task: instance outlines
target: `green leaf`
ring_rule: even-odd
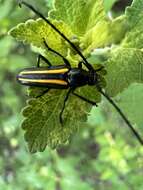
[[[75,1],[70,1],[56,0],[55,3],[55,9],[51,11],[49,15],[53,18],[55,19],[64,21],[71,28],[72,32],[81,37],[80,40],[80,48],[85,49],[84,54],[87,55],[92,51],[90,50],[114,43],[119,43],[120,41],[123,37],[127,29],[124,17],[120,17],[112,21],[108,19],[107,18],[105,14],[103,3],[104,2],[100,0],[92,1],[94,0],[89,1],[85,1],[81,0],[77,2]]]
[[[87,50],[83,53],[86,55],[90,53],[92,49],[93,49],[105,46],[105,45],[109,45],[113,43],[119,43],[125,34],[125,33],[127,29],[127,25],[124,17],[120,17],[112,21],[108,19],[106,15],[104,10],[103,1],[101,0],[95,0],[85,1],[81,0],[77,1],[70,1],[56,0],[55,3],[55,9],[51,11],[49,15],[53,18],[55,19],[64,21],[71,28],[72,32],[80,37],[80,47],[85,49]]]
[[[115,48],[111,53],[111,58],[109,59],[106,67],[107,71],[106,80],[107,84],[106,89],[108,93],[110,96],[114,96],[121,92],[131,84],[131,83],[138,82],[140,83],[143,82],[143,51],[139,49],[135,49],[131,48],[132,49],[126,48],[122,48],[118,47],[120,48]]]
[[[102,20],[95,25],[94,27],[87,31],[87,32],[81,40],[81,46],[83,46],[85,47],[87,52],[91,52],[92,50],[96,48],[100,48],[102,47],[120,43],[120,42],[123,38],[126,32],[128,27],[127,28],[125,17],[123,16],[121,16],[117,18],[111,21],[112,20]]]
[[[87,31],[98,23],[98,21],[102,20],[105,16],[103,4],[103,1],[101,0],[88,0],[90,1],[82,0],[77,0],[79,1],[72,0],[68,1],[62,0],[55,0],[55,10],[52,10],[50,13],[50,17],[55,19],[64,21],[67,25],[71,27],[72,32],[79,36],[83,35]]]
[[[25,119],[22,124],[23,129],[26,130],[25,137],[26,141],[28,142],[29,150],[33,153],[37,151],[43,151],[48,144],[51,148],[55,148],[59,145],[67,142],[72,134],[80,127],[84,124],[81,123],[86,120],[86,115],[90,110],[91,106],[71,94],[63,114],[64,122],[63,126],[59,123],[59,114],[62,108],[63,104],[64,98],[68,90],[50,90],[47,94],[39,98],[29,100],[27,107],[24,108],[23,113]],[[85,86],[87,87],[83,87],[82,91],[86,97],[90,96],[91,92],[95,94],[92,95],[94,101],[99,102],[100,100],[100,95],[95,89]],[[81,88],[76,90],[80,95]]]
[[[132,83],[136,82],[141,83],[143,82],[143,75],[142,71],[143,63],[143,54],[142,50],[143,46],[142,40],[143,42],[143,24],[142,26],[143,18],[143,11],[142,13],[143,6],[143,2],[139,0],[134,0],[131,7],[127,8],[125,16],[126,23],[128,24],[128,31],[125,36],[120,46],[111,50],[110,58],[108,59],[107,66],[107,88],[106,88],[108,92],[111,96],[114,96],[121,92],[126,88]]]
[[[48,43],[49,47],[50,47],[62,54],[62,55],[66,57],[67,55],[67,47],[68,47],[63,39],[60,35],[56,32],[44,21],[40,19],[39,19],[35,21],[30,19],[26,22],[18,25],[12,29],[10,30],[9,34],[11,35],[18,40],[23,42],[26,43],[32,44],[34,46],[38,47],[38,48],[42,48],[41,51],[39,49],[40,53],[44,51],[42,51],[43,48],[43,50],[47,51],[44,53],[48,55],[46,56],[49,57],[50,61],[54,61],[55,63],[61,61],[61,59],[59,59],[59,57],[47,52],[48,51],[45,46],[43,42],[44,40]],[[51,21],[57,28],[69,38],[71,38],[73,35],[70,29],[65,23],[56,21],[53,22]]]
[[[128,22],[128,24],[130,27],[130,29],[136,28],[136,25],[138,25],[141,19],[142,21],[143,17],[142,19],[143,11],[142,13],[143,5],[143,1],[141,0],[133,0],[132,5],[129,7],[127,7],[125,14],[127,18]],[[142,27],[141,25],[140,27]]]
[[[131,7],[128,7],[126,11],[126,19],[128,24],[129,30],[123,42],[123,47],[135,48],[139,48],[139,49],[143,48],[143,42],[142,44],[143,38],[143,34],[142,36],[143,30],[143,24],[142,26],[143,18],[143,1],[139,0],[134,0]]]

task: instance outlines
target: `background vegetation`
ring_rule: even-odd
[[[31,66],[36,62],[36,54],[32,53],[31,48],[18,42],[6,34],[10,29],[17,24],[23,22],[34,15],[25,9],[19,9],[16,2],[11,0],[0,0],[0,82],[1,86],[0,91],[0,173],[0,188],[4,190],[20,189],[25,190],[41,190],[45,189],[52,190],[66,190],[70,189],[83,190],[110,190],[114,189],[121,190],[143,190],[143,150],[134,137],[128,130],[119,116],[112,108],[107,101],[103,101],[100,105],[98,109],[93,109],[89,117],[86,126],[73,136],[69,144],[56,150],[52,150],[48,148],[42,153],[30,154],[28,151],[27,146],[24,140],[23,130],[19,127],[22,120],[21,109],[26,105],[26,88],[20,86],[15,79],[16,74],[20,69]],[[131,4],[131,1],[119,1],[115,4],[115,0],[106,0],[104,4],[107,12],[112,8],[112,13],[114,17],[123,13],[126,6]],[[44,13],[47,14],[47,10],[51,8],[52,0],[35,1],[30,2],[37,7]],[[138,115],[139,127],[143,122],[141,110],[142,106],[140,102],[136,111],[132,105],[133,114],[137,111]],[[134,84],[125,93],[126,106],[131,106],[128,100],[128,93],[134,89]],[[135,92],[137,95],[142,92],[138,85]],[[118,102],[121,97],[117,97]],[[136,103],[136,99],[131,100]]]

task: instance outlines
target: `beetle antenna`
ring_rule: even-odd
[[[24,1],[20,1],[19,4],[20,8],[22,4],[24,5],[30,9],[41,18],[49,25],[61,36],[62,36],[63,39],[69,43],[74,50],[76,50],[76,51],[80,56],[83,60],[85,62],[83,62],[88,69],[90,70],[94,70],[93,68],[88,62],[84,56],[72,42],[61,32],[57,29],[58,28],[54,26],[49,20],[44,17],[44,15],[37,10],[31,5],[27,3]]]
[[[102,90],[97,84],[96,86],[98,91],[108,100],[120,115],[130,129],[136,137],[141,144],[142,146],[143,144],[143,140],[139,134],[134,128],[127,118],[121,110],[109,96],[104,92]]]

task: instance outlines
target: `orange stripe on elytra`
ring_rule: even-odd
[[[49,79],[32,79],[18,78],[18,80],[22,81],[20,82],[24,81],[22,82],[28,82],[41,83],[46,83],[49,84],[47,83],[52,84],[66,85],[69,84],[67,82],[63,80]]]
[[[25,71],[21,71],[19,75],[32,74],[56,74],[68,72],[69,69],[67,68],[63,68],[65,69],[57,69],[53,70],[55,69],[47,70],[32,70],[30,71],[31,70]]]

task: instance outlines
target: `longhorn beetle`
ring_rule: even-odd
[[[120,115],[136,137],[141,144],[143,145],[143,140],[138,133],[134,128],[121,110],[109,96],[102,89],[99,84],[100,80],[100,77],[98,73],[103,67],[99,68],[100,69],[95,70],[92,66],[87,60],[82,53],[64,34],[58,30],[56,26],[54,25],[38,11],[31,5],[23,1],[19,2],[20,8],[22,4],[29,8],[30,9],[41,18],[57,32],[63,39],[69,43],[69,44],[77,53],[82,59],[82,62],[79,62],[78,67],[76,67],[72,68],[68,60],[60,54],[60,53],[49,47],[45,39],[43,39],[43,42],[48,51],[50,51],[55,54],[59,56],[63,59],[64,63],[63,65],[53,66],[52,65],[49,60],[48,60],[44,57],[41,55],[39,55],[37,65],[37,67],[33,68],[28,68],[23,70],[17,75],[17,79],[21,84],[31,86],[41,87],[45,87],[49,88],[40,95],[41,96],[47,92],[51,89],[69,89],[64,100],[64,103],[60,113],[60,123],[62,124],[63,120],[62,119],[62,114],[64,110],[66,102],[67,102],[68,98],[71,93],[84,101],[93,105],[97,106],[96,102],[94,102],[76,93],[75,90],[78,86],[79,87],[86,85],[91,85],[95,86],[100,93],[108,100]],[[40,61],[41,59],[47,63],[49,67],[40,67]],[[87,69],[88,70],[83,69],[82,66],[83,64]]]

